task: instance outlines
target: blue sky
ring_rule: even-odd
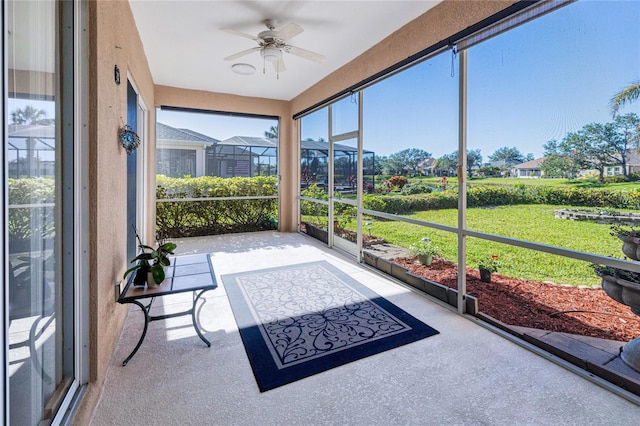
[[[480,149],[485,161],[497,149],[504,146],[515,146],[524,154],[531,153],[538,158],[543,152],[543,144],[552,139],[562,139],[568,132],[578,130],[588,123],[610,121],[609,100],[616,92],[640,77],[640,1],[580,1],[475,46],[468,51],[468,149]],[[364,90],[364,112],[363,137],[365,148],[384,156],[411,147],[423,149],[437,157],[456,150],[458,142],[458,80],[457,59],[452,72],[452,52],[446,52]],[[327,111],[320,111],[302,122],[303,138],[326,136]],[[636,102],[619,111],[640,113],[640,102]]]
[[[217,114],[181,112],[162,110],[157,110],[157,121],[176,128],[188,128],[220,140],[224,140],[236,136],[252,136],[263,137],[265,131],[269,130],[271,126],[277,126],[279,121],[271,119],[250,119],[242,117],[236,117]]]

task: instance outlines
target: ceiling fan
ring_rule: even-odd
[[[260,54],[265,62],[271,62],[276,72],[279,73],[285,71],[285,67],[282,55],[283,51],[287,53],[295,55],[305,59],[320,63],[324,61],[325,57],[320,54],[304,49],[287,44],[288,40],[305,31],[300,26],[294,23],[290,23],[281,29],[276,31],[277,21],[273,19],[268,19],[263,22],[269,28],[255,36],[232,29],[228,28],[220,28],[225,32],[254,40],[258,43],[257,47],[251,48],[226,57],[225,60],[231,61],[259,50]]]

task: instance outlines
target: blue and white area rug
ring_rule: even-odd
[[[315,262],[227,275],[221,277],[228,295],[253,372],[261,392],[266,391],[347,363],[437,334],[436,330],[418,320],[325,261]]]

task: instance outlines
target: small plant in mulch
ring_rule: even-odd
[[[498,260],[499,256],[494,254],[487,256],[478,263],[478,268],[481,270],[485,270],[491,273],[496,273],[503,264]]]

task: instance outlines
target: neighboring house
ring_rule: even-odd
[[[513,177],[522,178],[539,178],[544,177],[544,172],[540,168],[544,161],[544,156],[543,157],[513,166],[512,171]]]
[[[640,173],[640,149],[628,149],[626,156],[626,164],[627,174]],[[604,176],[608,177],[613,176],[624,175],[622,164],[613,164],[606,167],[604,171]]]
[[[640,174],[640,149],[628,149],[626,156],[626,165],[627,175],[635,173]],[[603,174],[604,177],[622,176],[624,173],[623,167],[621,163],[613,163],[604,167]],[[594,169],[590,169],[586,170],[580,170],[578,174],[580,176],[591,174],[596,174],[599,172]]]
[[[157,164],[156,173],[171,177],[182,177],[186,175],[194,177],[205,175],[207,170],[206,165],[206,151],[220,140],[213,138],[189,129],[180,129],[158,122],[156,126],[156,154]]]
[[[419,164],[417,168],[418,172],[425,176],[430,176],[434,175],[434,165],[435,159],[433,158],[429,158],[424,160]]]
[[[500,177],[508,177],[513,174],[513,168],[517,165],[522,164],[516,160],[499,160],[497,161],[488,162],[483,164],[483,167],[490,167],[495,168],[500,170]]]

